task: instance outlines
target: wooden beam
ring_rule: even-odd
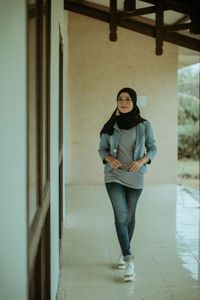
[[[182,23],[182,24],[166,25],[164,27],[164,32],[168,32],[175,31],[185,30],[190,28],[190,24],[192,23]]]
[[[190,14],[191,12],[191,7],[189,6],[184,3],[174,1],[170,0],[165,0],[165,5],[167,9],[178,12],[185,14]],[[196,0],[198,1],[200,0]]]
[[[155,6],[150,6],[152,7],[147,7],[138,9],[133,12],[129,13],[122,11],[119,13],[119,17],[122,18],[129,18],[135,16],[139,16],[148,14],[155,13],[156,9],[155,11]]]
[[[124,0],[124,11],[127,12],[134,12],[136,9],[136,0]]]
[[[191,10],[190,6],[185,3],[181,2],[179,2],[171,0],[164,0],[164,9],[176,11],[184,14],[190,14]],[[140,0],[143,2],[155,5],[157,1],[158,0]]]
[[[151,37],[155,37],[155,27],[153,25],[147,24],[143,22],[137,21],[139,20],[129,19],[121,19],[123,20],[119,20],[118,25],[119,26],[123,28],[125,28],[129,30],[137,32]]]
[[[110,15],[109,11],[101,10],[101,6],[99,4],[99,8],[90,7],[83,4],[79,4],[68,0],[64,0],[64,8],[67,10],[82,14],[107,23],[110,23]],[[180,46],[197,51],[200,51],[200,40],[195,38],[186,36],[182,34],[174,32],[167,32],[163,34],[163,40],[171,43]],[[130,19],[119,19],[118,17],[118,21],[117,25],[123,28],[143,34],[155,38],[155,26],[146,23],[139,20]]]
[[[164,40],[170,43],[175,44],[179,46],[180,46],[200,52],[200,40],[175,32],[164,33]]]
[[[32,19],[35,18],[36,14],[36,8],[35,4],[31,4],[33,5],[28,5],[28,19]]]
[[[118,20],[116,19],[118,19],[117,8],[117,0],[110,0],[110,24],[109,29],[110,27],[110,33],[109,35],[110,41],[116,41],[117,39],[117,24]]]
[[[156,28],[156,55],[161,55],[163,52],[163,42],[164,24],[164,1],[162,0],[157,0],[156,3],[156,24],[155,22]]]
[[[148,0],[144,1],[146,0],[140,0],[143,2],[155,5],[155,1],[157,0]]]

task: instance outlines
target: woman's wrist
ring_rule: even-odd
[[[146,155],[139,160],[142,164],[146,164],[149,160],[148,156]]]
[[[106,162],[110,162],[111,155],[110,157],[110,155],[106,155],[104,158],[104,159]]]

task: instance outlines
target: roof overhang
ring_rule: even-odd
[[[160,56],[163,52],[163,42],[165,41],[180,46],[197,51],[200,51],[200,1],[190,1],[186,0],[182,1],[176,0],[177,1],[166,0],[154,1],[156,0],[140,1],[126,0],[124,1],[120,0],[100,1],[105,3],[109,2],[110,6],[99,4],[99,1],[69,0],[64,0],[64,6],[65,10],[71,11],[109,23],[109,37],[111,41],[117,41],[117,26],[149,36],[155,39],[155,53]],[[178,19],[172,23],[164,21],[165,14],[169,13],[176,13]],[[136,4],[144,2],[145,6],[143,7],[140,5],[138,9]]]

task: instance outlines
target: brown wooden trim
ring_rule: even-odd
[[[155,28],[156,34],[156,55],[161,55],[163,52],[163,35],[164,17],[164,1],[162,0],[157,0],[156,3],[156,24]]]
[[[129,13],[123,11],[119,12],[119,16],[121,19],[128,18],[135,16],[139,16],[148,14],[155,13],[156,9],[155,10],[155,6],[150,6],[152,7],[148,7],[137,9],[133,12]]]
[[[109,35],[110,41],[116,41],[117,39],[117,25],[118,21],[117,20],[118,16],[117,11],[117,0],[110,0],[110,24],[109,29],[110,27],[110,33]]]
[[[51,285],[50,280],[51,282],[51,275],[50,277],[51,272],[50,261],[51,257],[50,246],[50,206],[47,212],[45,222],[42,231],[41,231],[39,243],[37,248],[37,252],[35,256],[34,263],[33,265],[31,274],[29,274],[29,295],[28,299],[31,300],[50,300],[51,298]]]
[[[59,29],[59,134],[58,132],[59,140],[59,149],[62,149],[63,147],[63,41],[61,33],[61,29]]]
[[[63,158],[63,148],[62,148],[60,149],[59,150],[59,166]]]
[[[168,0],[164,0],[164,9],[167,10],[171,10],[185,14],[190,14],[191,11],[190,6],[186,5],[185,3],[174,1]],[[142,2],[144,2],[155,5],[157,0],[142,0]]]
[[[164,33],[164,40],[170,43],[175,44],[179,46],[191,49],[196,51],[200,51],[200,40],[192,38],[188,36],[175,32]]]
[[[64,69],[63,62],[63,40],[61,30],[61,28],[59,28],[59,134],[58,132],[59,140],[59,168],[58,172],[59,180],[59,205],[59,217],[58,215],[59,223],[59,237],[60,241],[59,244],[61,250],[61,243],[63,224],[63,79],[64,81],[63,74],[63,67]]]
[[[38,1],[38,16],[39,20],[38,25],[38,31],[37,29],[38,35],[38,52],[37,57],[38,59],[37,64],[38,76],[37,80],[38,84],[38,98],[37,96],[38,104],[38,126],[39,124],[38,133],[38,142],[39,144],[37,148],[38,148],[38,156],[39,160],[38,169],[38,177],[39,197],[39,205],[41,206],[43,201],[42,194],[43,187],[42,186],[42,151],[43,141],[42,143],[43,135],[43,130],[44,130],[42,125],[43,117],[43,96],[42,98],[43,92],[43,41],[43,1]]]
[[[47,143],[48,149],[47,153],[48,157],[47,172],[48,179],[50,183],[50,112],[51,114],[50,105],[50,96],[51,90],[50,92],[51,82],[51,0],[48,0],[48,4],[47,11],[48,9],[47,16],[47,36],[48,34],[47,43],[47,122],[48,126],[47,139]]]
[[[190,14],[191,12],[191,8],[190,6],[185,4],[186,3],[177,2],[175,1],[165,0],[165,5],[167,9],[171,10],[185,14]]]
[[[124,0],[124,11],[127,12],[132,12],[136,10],[136,0]]]
[[[184,23],[182,24],[166,25],[164,27],[164,32],[168,32],[175,31],[185,30],[190,28],[191,23]]]
[[[63,156],[61,156],[61,159],[59,165],[59,238],[61,241],[63,230]],[[60,250],[61,248],[61,242],[60,244]]]
[[[38,133],[38,144],[39,142],[38,149],[39,164],[38,173],[39,199],[39,203],[41,206],[43,200],[42,196],[45,191],[47,186],[50,179],[50,66],[50,31],[50,26],[51,22],[50,17],[50,0],[45,3],[42,1],[38,1],[39,20],[38,25],[39,40],[38,43],[38,62],[37,66],[38,72],[38,106],[39,110],[38,117],[38,122],[37,122],[40,126]],[[43,168],[43,160],[44,138],[47,149],[45,147],[45,171]],[[46,39],[45,50],[45,61],[43,61],[43,50],[44,44],[43,45],[44,38],[44,34]],[[43,25],[44,19],[44,13],[46,17],[46,23]],[[43,89],[44,88],[46,92],[44,96]],[[46,178],[44,178],[44,174],[46,174]]]
[[[44,299],[50,300],[51,298],[51,210],[51,206],[50,205],[46,216],[45,237],[45,243],[46,249],[45,254],[46,264],[45,262],[46,268],[46,274],[44,274],[49,276],[45,276],[45,284],[46,288],[45,290],[46,294],[46,298]]]
[[[124,20],[120,20],[118,24],[119,27],[125,28],[148,36],[155,37],[155,26],[144,23],[137,20],[131,19],[126,19]]]
[[[29,49],[29,40],[30,38],[28,29],[29,23],[28,25],[29,20],[35,18],[35,37],[34,35],[35,43],[35,56],[34,60],[35,66],[35,96],[36,116],[35,114],[36,122],[36,156],[36,166],[37,182],[36,189],[37,201],[37,205],[39,205],[39,186],[38,182],[39,174],[39,170],[38,166],[39,162],[39,154],[38,150],[39,146],[38,144],[39,128],[38,123],[39,125],[39,90],[38,77],[39,77],[38,73],[39,73],[38,67],[39,45],[39,34],[38,36],[39,28],[39,23],[38,10],[39,12],[38,0],[36,0],[35,5],[31,5],[31,9],[33,12],[33,6],[34,8],[34,15],[33,13],[31,17],[29,17],[29,9],[28,0],[27,3],[27,49]],[[29,160],[29,134],[30,134],[27,130],[27,179],[28,177],[27,184],[27,192],[28,190],[29,191],[29,167],[30,169]],[[27,126],[29,126],[30,113],[29,96],[29,90],[30,86],[29,79],[28,77],[27,84],[27,92],[28,90],[27,99]],[[27,196],[27,213],[28,223],[29,221],[30,215],[29,196],[29,192],[28,192]],[[30,69],[29,61],[29,57],[27,53],[27,76],[29,76],[29,67]]]
[[[68,0],[64,0],[64,8],[67,10],[82,14],[108,23],[110,22],[110,13],[100,9],[100,5],[94,8],[83,4],[72,2]],[[173,32],[163,33],[163,40],[171,43],[180,46],[197,51],[200,51],[200,41],[193,37],[188,37],[188,36]],[[122,19],[118,18],[118,26],[149,36],[154,37],[154,39],[156,35],[155,33],[156,29],[154,25],[151,25],[141,21],[132,19]],[[155,1],[143,1],[151,4],[155,4]],[[184,7],[180,5],[182,8]]]
[[[44,299],[50,299],[50,273],[50,251],[51,253],[50,244],[50,28],[51,20],[50,16],[51,0],[36,0],[33,13],[33,6],[31,9],[32,14],[31,16],[27,0],[27,21],[30,17],[36,19],[35,37],[36,49],[34,60],[35,68],[36,93],[35,97],[36,109],[36,137],[37,160],[36,165],[37,169],[38,205],[36,213],[31,225],[29,219],[29,197],[27,197],[28,233],[28,267],[29,289],[29,300]],[[29,142],[28,142],[27,149],[27,156],[28,160],[27,167],[27,175],[29,175],[29,170],[30,166],[29,161],[31,159],[30,155]],[[29,107],[29,98],[27,97],[28,106],[27,115],[27,124],[29,124],[29,114],[31,114]],[[30,45],[28,42],[31,32],[27,31],[27,50]],[[27,81],[27,90],[29,90],[29,83],[30,79],[28,76]],[[27,73],[29,76],[29,66],[27,63]],[[27,142],[28,137],[31,133],[27,131]],[[27,190],[28,192],[30,187],[27,183]],[[45,144],[45,154],[43,150]]]
[[[156,5],[155,4],[155,1],[157,0],[150,0],[144,1],[146,0],[142,0],[140,1],[147,3]]]
[[[36,9],[34,4],[30,5],[29,4],[27,8],[28,14],[27,15],[28,19],[30,19],[35,18],[36,14]]]
[[[50,204],[50,185],[48,182],[48,187],[46,190],[46,194],[43,200],[43,204],[42,207],[39,207],[36,214],[33,222],[30,229],[29,234],[29,274],[31,277],[31,274],[33,270],[34,262],[37,254],[37,250],[39,245],[41,234],[41,233],[43,229],[47,214]]]

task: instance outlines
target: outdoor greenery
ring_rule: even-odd
[[[200,189],[199,174],[199,161],[195,160],[187,159],[180,159],[182,160],[178,160],[177,171],[177,183],[183,186],[192,188],[193,189],[198,190]]]
[[[184,68],[178,70],[178,160],[178,183],[199,190],[199,155],[200,157],[199,140],[200,136],[199,129],[199,112],[200,112],[199,95],[200,64],[197,64]]]
[[[178,120],[178,155],[179,159],[184,158],[188,158],[197,160],[199,157],[199,77],[200,73],[199,72],[200,64],[197,64],[184,68],[178,70],[178,101],[179,105]]]

